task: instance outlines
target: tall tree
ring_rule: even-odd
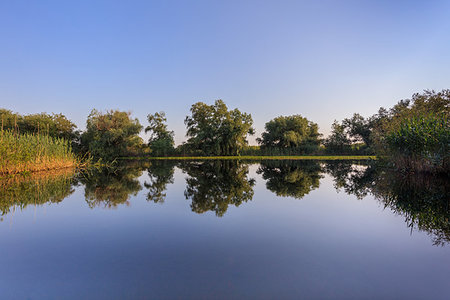
[[[301,148],[307,152],[317,149],[319,145],[319,138],[318,125],[299,115],[293,115],[291,116],[280,116],[270,121],[265,124],[265,132],[262,133],[262,138],[257,139],[260,144],[264,147],[273,148],[279,148],[283,149],[290,148]]]
[[[137,118],[132,120],[130,112],[123,112],[116,110],[109,110],[105,114],[93,109],[88,117],[86,130],[81,137],[81,142],[84,150],[88,152],[97,159],[101,158],[105,160],[112,160],[118,157],[125,156],[131,152],[139,148],[142,143],[142,139],[138,135],[142,128]]]
[[[172,153],[174,150],[174,131],[169,131],[166,124],[167,120],[164,112],[157,112],[153,115],[149,114],[147,117],[149,124],[145,129],[145,133],[150,132],[150,136],[148,144],[151,150],[153,155],[158,156],[163,156]]]
[[[192,115],[186,117],[185,122],[187,129],[187,135],[189,138],[187,142],[191,149],[199,150],[202,154],[209,155],[238,155],[240,152],[248,143],[246,138],[248,134],[254,134],[254,130],[252,127],[253,121],[250,114],[240,112],[239,109],[229,110],[222,100],[216,100],[214,105],[208,105],[202,102],[198,102],[192,105],[191,110]]]

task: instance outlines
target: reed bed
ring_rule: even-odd
[[[72,150],[69,141],[59,138],[51,137],[47,135],[31,134],[27,133],[23,134],[8,130],[2,130],[0,133],[0,175],[5,175],[48,170],[77,166],[77,159]]]

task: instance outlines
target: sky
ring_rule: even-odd
[[[256,132],[250,143],[263,132],[265,123],[278,116],[299,114],[318,124],[320,133],[327,135],[334,120],[341,120],[357,112],[367,117],[377,112],[380,106],[391,107],[397,102],[425,89],[440,90],[450,88],[450,1],[366,1],[362,0],[322,1],[253,1],[239,0],[173,1],[169,0],[153,1],[90,1],[0,0],[0,107],[24,114],[44,112],[63,113],[83,130],[88,115],[93,108],[100,110],[115,109],[129,111],[146,127],[146,116],[162,110],[166,113],[169,128],[174,131],[177,145],[186,139],[184,120],[192,104],[199,101],[211,104],[217,99],[223,99],[230,109],[237,108],[252,115]]]

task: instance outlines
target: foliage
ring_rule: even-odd
[[[374,139],[376,143],[378,154],[385,156],[399,168],[404,170],[411,171],[448,172],[449,142],[450,94],[450,90],[445,90],[438,92],[425,90],[421,95],[417,93],[413,95],[411,100],[402,100],[390,110],[387,112],[374,133]]]
[[[424,117],[414,117],[407,119],[401,121],[397,130],[389,132],[386,138],[387,145],[396,157],[398,168],[401,161],[403,163],[402,168],[412,168],[416,170],[434,169],[439,170],[445,170],[449,167],[450,151],[450,128],[449,119],[444,115],[438,116],[431,115]]]
[[[340,124],[335,120],[332,125],[332,131],[330,136],[324,141],[324,145],[328,153],[341,153],[339,154],[349,153],[351,150],[351,141],[346,132],[345,126]]]
[[[287,197],[293,197],[299,199],[301,199],[311,191],[319,187],[321,175],[320,176],[321,167],[317,162],[311,161],[304,162],[292,161],[262,161],[257,173],[262,174],[263,179],[267,180],[266,185],[267,189],[273,192],[278,196]]]
[[[76,125],[65,117],[63,114],[49,114],[45,113],[33,114],[23,116],[6,109],[0,109],[0,118],[3,123],[3,129],[17,131],[21,133],[40,134],[44,133],[52,137],[63,138],[71,142],[75,140],[78,137],[79,133],[75,131]]]
[[[318,125],[299,115],[295,115],[291,116],[280,116],[270,121],[265,124],[265,132],[262,133],[262,138],[257,139],[263,148],[272,148],[285,149],[287,148],[296,150],[296,154],[306,153],[310,153],[317,150],[320,142],[319,140]]]
[[[191,207],[194,212],[199,213],[203,213],[207,211],[214,211],[217,216],[222,217],[226,212],[229,205],[237,206],[252,199],[254,193],[253,188],[256,180],[247,178],[248,170],[248,166],[240,163],[235,160],[229,160],[221,161],[213,160],[215,161],[195,162],[180,164],[180,168],[190,176],[186,180],[187,186],[184,194],[187,199],[192,199]]]
[[[83,150],[91,155],[96,159],[102,159],[108,161],[137,152],[142,144],[142,140],[138,135],[142,127],[137,119],[130,119],[131,112],[123,112],[116,110],[109,110],[105,114],[93,109],[88,117],[86,130],[81,137],[81,142]]]
[[[192,105],[190,110],[192,115],[186,117],[185,122],[187,129],[188,140],[186,149],[198,150],[202,155],[239,155],[241,150],[248,144],[246,137],[249,134],[254,134],[254,130],[252,126],[253,121],[250,114],[243,113],[236,109],[229,111],[223,100],[216,100],[214,105],[208,105],[202,102],[198,102]]]
[[[167,125],[165,123],[167,120],[164,112],[158,112],[152,115],[150,113],[147,117],[149,124],[145,129],[145,133],[150,132],[150,136],[148,144],[151,150],[153,156],[165,156],[174,152],[174,132],[167,129]]]
[[[79,163],[71,150],[71,146],[67,140],[46,135],[36,135],[28,133],[22,134],[8,130],[0,132],[0,174],[14,174],[23,172],[38,171],[75,166]]]

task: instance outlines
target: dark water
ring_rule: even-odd
[[[450,299],[450,217],[448,178],[401,177],[379,167],[349,163],[303,162],[264,162],[260,164],[247,164],[234,161],[209,162],[157,162],[120,168],[112,172],[106,170],[74,175],[68,171],[0,181],[0,207],[2,214],[0,225],[0,299],[237,299]]]

